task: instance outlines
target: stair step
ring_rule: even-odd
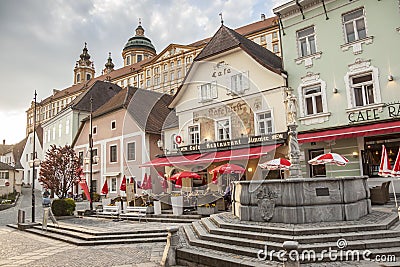
[[[140,221],[142,222],[151,222],[170,223],[190,223],[194,221],[198,220],[198,218],[176,218],[158,217],[147,217],[147,221],[146,220],[145,218],[141,218]],[[139,218],[136,216],[130,216],[126,214],[122,214],[119,216],[122,220],[139,221]],[[99,215],[96,217],[100,218],[111,219],[116,219],[116,217],[115,216],[107,215]]]
[[[44,231],[40,229],[32,228],[26,230],[27,232],[51,238],[57,240],[65,242],[79,246],[86,246],[101,245],[124,244],[138,243],[161,242],[166,242],[166,237],[139,238],[123,239],[116,239],[108,240],[110,239],[104,240],[105,239],[99,240],[85,240],[70,236],[67,236],[61,233],[49,232]]]

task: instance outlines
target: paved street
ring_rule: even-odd
[[[31,188],[24,188],[22,196],[15,207],[4,211],[0,211],[0,266],[43,266],[61,267],[68,266],[142,266],[158,266],[166,243],[137,244],[115,245],[108,245],[91,247],[80,247],[28,233],[9,228],[5,225],[11,223],[15,224],[17,220],[17,210],[21,209],[26,211],[26,217],[30,222],[31,214]],[[36,221],[41,221],[42,216],[41,197],[40,192],[36,193]],[[78,202],[79,207],[88,204],[85,202]],[[152,227],[156,227],[153,223]]]

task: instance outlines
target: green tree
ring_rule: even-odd
[[[51,190],[61,199],[66,198],[67,194],[71,189],[75,183],[79,180],[82,170],[79,163],[79,159],[74,151],[71,146],[67,145],[63,147],[59,146],[51,145],[50,149],[46,152],[45,160],[41,163],[40,176],[39,181],[47,188]]]

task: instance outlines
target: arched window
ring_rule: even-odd
[[[79,84],[80,80],[80,74],[78,73],[76,77],[76,80]]]
[[[131,63],[131,56],[127,56],[126,59],[126,65],[130,65]]]
[[[86,74],[86,79],[87,81],[91,79],[91,74]]]

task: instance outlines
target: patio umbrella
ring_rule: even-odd
[[[291,166],[291,162],[289,160],[282,158],[277,158],[258,165],[263,169],[274,170],[283,169],[287,170]]]
[[[146,189],[152,189],[152,182],[151,175],[149,175],[147,180]]]
[[[386,177],[390,176],[391,172],[391,167],[386,149],[384,145],[382,145],[382,149],[381,160],[378,175],[381,176]]]
[[[109,191],[107,180],[105,180],[105,182],[102,188],[101,193],[105,195],[107,195]]]
[[[124,174],[120,187],[121,192],[122,191],[126,191],[126,178]]]
[[[341,155],[336,153],[327,153],[318,156],[308,161],[309,164],[316,165],[322,164],[331,163],[335,164],[339,166],[345,166],[349,161],[348,159]]]
[[[400,177],[400,147],[397,155],[396,160],[394,164],[393,168],[391,172],[391,176],[394,177]]]
[[[209,171],[210,174],[213,174],[212,183],[216,184],[217,182],[217,175],[220,174],[229,174],[238,173],[240,174],[245,172],[245,169],[239,165],[228,163],[221,165]]]
[[[147,184],[147,179],[148,181],[147,174],[146,172],[144,175],[144,177],[140,184],[139,188],[144,189],[145,191]]]
[[[201,177],[199,174],[192,172],[187,171],[183,171],[175,174],[168,179],[175,182],[175,184],[177,187],[181,187],[182,185],[182,178],[188,178],[197,179],[201,179]]]

